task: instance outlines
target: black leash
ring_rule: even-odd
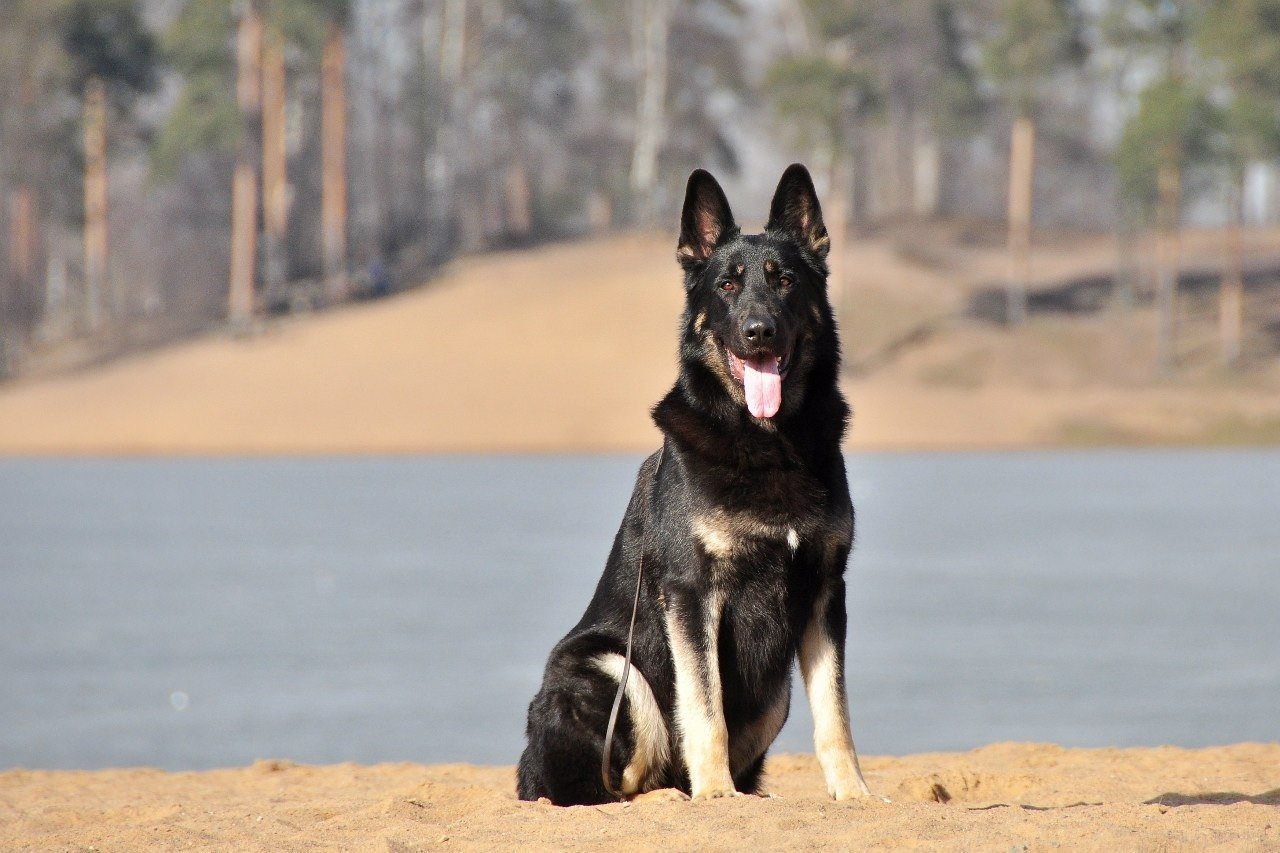
[[[637,578],[625,651],[624,664],[610,713],[604,740],[601,770],[604,787],[609,794],[619,799],[623,799],[625,795],[613,787],[611,781],[611,746],[621,705],[632,664],[634,633],[643,578],[644,560],[644,551],[642,547],[637,569]],[[665,447],[665,441],[660,448],[654,470],[654,479],[655,483],[663,458]]]

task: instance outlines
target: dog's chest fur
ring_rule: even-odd
[[[688,517],[688,532],[697,552],[697,584],[720,601],[719,659],[727,725],[734,753],[750,754],[756,742],[769,743],[787,717],[791,663],[823,581],[819,570],[841,546],[847,547],[852,534],[852,517],[847,505],[831,507],[826,490],[816,480],[799,471],[761,475],[761,482],[745,472],[739,474],[736,488],[698,491],[696,476]]]
[[[684,457],[686,498],[682,503],[688,514],[688,531],[701,557],[699,562],[715,585],[729,594],[735,584],[762,574],[780,574],[783,582],[801,581],[805,568],[813,568],[822,561],[813,558],[849,544],[852,536],[852,517],[845,491],[835,493],[796,456],[774,452],[773,464],[763,466],[743,465],[741,457],[729,465]]]

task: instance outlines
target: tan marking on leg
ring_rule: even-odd
[[[716,639],[719,631],[720,602],[715,594],[706,604],[708,617],[703,625],[680,626],[674,609],[665,613],[665,625],[674,663],[676,687],[676,720],[693,795],[696,799],[732,796],[735,792],[729,768],[727,730],[724,718]],[[689,640],[686,632],[691,629],[710,639],[705,657]]]
[[[824,773],[829,793],[837,801],[870,795],[870,791],[862,775],[850,729],[847,707],[847,698],[843,689],[837,650],[825,627],[827,599],[829,592],[825,591],[818,596],[812,616],[801,643],[800,664],[815,724],[814,739],[815,749]]]
[[[668,767],[670,742],[666,725],[657,702],[646,679],[633,663],[629,671],[625,692],[634,732],[635,751],[623,773],[621,788],[622,794],[631,795],[652,788],[652,780]],[[616,681],[620,681],[625,662],[623,656],[615,653],[606,653],[595,657],[593,661],[598,668]]]

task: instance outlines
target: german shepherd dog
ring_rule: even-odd
[[[831,797],[841,800],[868,795],[850,734],[843,670],[846,624],[844,572],[855,522],[840,447],[850,411],[837,387],[840,345],[826,286],[829,239],[809,172],[799,164],[787,168],[777,188],[764,234],[741,234],[720,185],[707,171],[694,171],[688,181],[677,254],[687,290],[678,380],[651,413],[664,436],[663,448],[645,460],[598,586],[581,620],[551,651],[540,690],[528,706],[527,746],[519,761],[517,789],[521,800],[545,798],[558,805],[601,803],[662,788],[675,788],[696,799],[759,793],[765,754],[789,715],[791,663],[798,658],[815,723],[815,746]],[[638,572],[642,572],[633,655],[617,736],[612,742],[610,787],[604,785],[601,767],[610,708],[621,677]]]

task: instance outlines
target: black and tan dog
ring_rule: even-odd
[[[798,164],[782,175],[764,234],[741,235],[719,184],[704,170],[689,177],[678,249],[686,290],[679,378],[652,414],[664,435],[663,448],[645,461],[597,590],[580,622],[552,649],[540,690],[529,706],[526,747],[518,767],[518,795],[523,799],[549,798],[555,804],[589,804],[613,800],[600,775],[605,728],[621,671],[639,565],[644,561],[633,660],[612,755],[612,788],[629,795],[673,787],[700,799],[758,792],[766,752],[789,714],[791,663],[798,657],[815,722],[815,745],[831,796],[844,799],[867,795],[850,734],[843,673],[846,620],[844,573],[854,521],[840,446],[849,411],[837,387],[839,348],[834,318],[826,293],[828,238],[810,175]]]

